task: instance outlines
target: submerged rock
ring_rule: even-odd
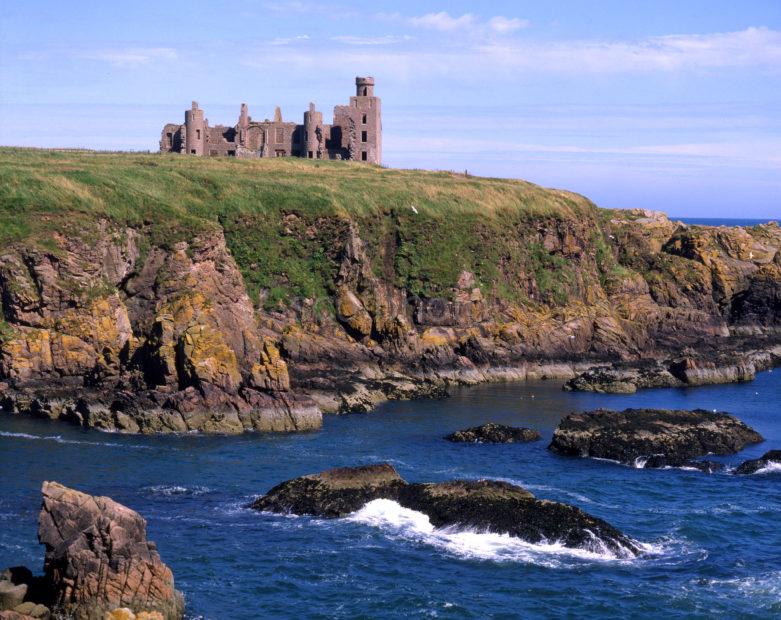
[[[91,496],[53,482],[44,482],[42,489],[43,503],[39,519],[39,541],[46,546],[43,577],[33,577],[30,571],[22,567],[7,570],[0,577],[0,590],[22,592],[23,601],[13,607],[13,612],[25,617],[48,618],[51,610],[56,616],[84,620],[102,619],[122,607],[140,617],[163,620],[180,620],[183,616],[183,595],[174,589],[174,580],[170,569],[162,562],[154,544],[146,539],[146,522],[138,513],[106,497]],[[9,601],[3,604],[8,609]]]
[[[513,427],[505,425],[493,423],[488,423],[481,426],[473,427],[455,432],[445,437],[448,441],[466,443],[505,443],[528,442],[534,441],[540,439],[540,434],[534,429],[519,427]]]
[[[549,449],[561,455],[610,459],[634,466],[641,458],[661,466],[698,466],[692,459],[709,454],[724,455],[736,453],[748,444],[763,441],[762,435],[727,413],[713,413],[702,410],[627,409],[623,411],[601,410],[570,414],[561,421],[554,433]]]
[[[643,469],[664,468],[670,468],[693,469],[707,473],[714,473],[724,469],[724,464],[710,460],[690,460],[680,465],[676,459],[671,459],[663,455],[654,455],[650,457],[638,457],[633,464],[635,467]]]
[[[348,515],[374,499],[390,499],[409,509],[424,513],[435,527],[458,527],[513,536],[532,543],[556,542],[568,547],[581,548],[600,553],[605,551],[620,557],[636,556],[641,552],[637,544],[609,524],[570,505],[535,498],[533,494],[519,486],[497,480],[456,480],[438,483],[406,483],[390,464],[369,466],[336,469],[287,481],[271,489],[267,494],[250,505],[253,509],[333,518]]]
[[[268,493],[251,504],[251,508],[264,511],[320,516],[332,518],[344,516],[357,510],[370,501],[381,498],[396,499],[400,490],[406,483],[390,464],[381,464],[356,467],[334,468],[318,474],[307,475],[284,482],[271,489]]]
[[[776,464],[781,468],[781,450],[771,450],[762,455],[760,458],[748,460],[744,462],[735,469],[734,474],[753,474],[769,466]]]

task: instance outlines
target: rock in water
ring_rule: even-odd
[[[254,509],[333,518],[344,516],[361,508],[374,499],[390,499],[407,508],[426,514],[435,527],[458,526],[514,536],[530,542],[558,542],[568,547],[582,548],[601,553],[606,551],[620,557],[636,556],[641,550],[633,541],[605,522],[569,505],[537,499],[529,492],[521,487],[504,482],[488,480],[417,484],[407,484],[389,463],[370,466],[333,469],[322,473],[293,479],[276,486],[250,506]]]
[[[505,443],[528,442],[539,440],[540,436],[537,431],[529,428],[514,427],[493,423],[488,423],[481,426],[473,427],[455,432],[444,438],[451,442],[470,443]]]
[[[660,466],[697,466],[690,460],[707,454],[724,455],[733,454],[749,444],[763,441],[761,435],[735,417],[725,413],[713,413],[702,410],[627,409],[623,411],[601,410],[570,414],[562,420],[555,431],[549,449],[563,455],[610,459],[631,465]]]
[[[557,542],[567,547],[586,549],[597,553],[608,552],[619,557],[636,556],[641,551],[632,540],[607,523],[567,504],[536,499],[533,494],[519,486],[496,480],[456,480],[440,483],[411,484],[402,490],[399,501],[404,507],[426,514],[435,527],[459,526],[468,529],[510,535],[532,543]]]
[[[307,475],[284,482],[271,489],[268,493],[251,504],[251,508],[264,511],[310,515],[332,518],[344,516],[357,510],[370,501],[381,498],[396,499],[400,489],[407,484],[390,464],[385,463],[356,467],[334,468],[318,474]]]
[[[174,587],[172,571],[162,562],[154,544],[146,539],[146,522],[138,513],[106,497],[94,497],[52,482],[43,482],[43,504],[39,519],[39,541],[46,546],[44,568],[50,607],[61,610],[68,617],[87,620],[97,619],[117,608],[126,607],[135,612],[159,612],[165,620],[180,620],[183,616],[183,597]]]
[[[767,452],[759,458],[746,461],[737,467],[734,473],[737,474],[753,474],[769,466],[775,464],[781,467],[781,450],[772,450]]]

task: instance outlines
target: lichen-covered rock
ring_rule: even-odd
[[[321,516],[331,518],[344,516],[357,510],[370,501],[381,498],[392,499],[397,497],[400,489],[407,484],[390,464],[384,464],[339,468],[328,470],[319,474],[310,474],[281,483],[250,505],[251,508],[263,511]]]
[[[611,459],[634,466],[640,459],[664,457],[663,466],[685,466],[693,459],[709,454],[723,455],[734,454],[749,444],[763,441],[761,435],[733,416],[725,413],[714,413],[702,410],[627,409],[622,412],[602,409],[588,412],[570,414],[561,421],[555,430],[549,449],[561,455]]]
[[[104,614],[120,607],[126,607],[134,611],[159,612],[165,620],[179,620],[183,614],[183,598],[175,589],[172,572],[161,560],[155,545],[146,539],[146,522],[139,514],[105,497],[93,497],[53,482],[45,482],[42,487],[43,503],[39,521],[39,541],[46,546],[44,569],[50,605],[70,617],[87,620],[102,619]]]
[[[770,470],[775,466],[775,471],[781,471],[781,450],[770,450],[757,459],[748,460],[739,465],[733,473],[743,475],[756,473],[762,470]]]
[[[290,382],[287,364],[281,356],[279,350],[273,340],[268,337],[264,339],[260,360],[253,365],[251,371],[251,377],[250,386],[271,391],[288,391],[290,388]]]
[[[540,434],[534,429],[519,427],[512,427],[505,425],[492,423],[488,423],[483,425],[454,432],[445,438],[449,441],[459,443],[505,443],[528,442],[535,441],[540,439]]]

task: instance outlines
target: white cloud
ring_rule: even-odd
[[[517,18],[508,18],[501,16],[496,16],[487,21],[489,28],[494,31],[501,34],[513,32],[528,27],[530,23],[529,21]]]
[[[468,31],[475,34],[491,33],[496,34],[508,34],[529,26],[529,21],[518,18],[510,18],[502,16],[494,16],[486,21],[482,21],[469,12],[457,17],[444,12],[430,13],[421,16],[406,18],[407,23],[414,27],[449,32],[459,30]],[[399,18],[398,14],[392,17]]]
[[[458,17],[451,17],[448,13],[444,12],[431,13],[416,17],[411,17],[408,21],[412,26],[417,27],[442,31],[452,31],[467,28],[476,24],[476,20],[474,16],[468,13]]]
[[[73,53],[75,57],[91,60],[103,61],[118,67],[129,67],[144,65],[153,62],[177,60],[178,56],[176,49],[164,47],[145,48],[135,47],[128,48],[104,49]]]
[[[350,45],[365,46],[388,45],[412,40],[413,37],[406,35],[401,36],[389,35],[372,37],[362,36],[343,35],[331,37],[331,40]]]

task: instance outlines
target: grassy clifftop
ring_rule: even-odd
[[[507,274],[524,273],[535,275],[541,293],[560,303],[566,301],[568,284],[578,279],[567,259],[526,234],[532,222],[567,222],[593,232],[593,254],[603,274],[615,269],[599,225],[605,214],[579,195],[513,180],[471,177],[443,172],[387,169],[355,163],[290,159],[243,160],[194,158],[171,155],[36,150],[0,148],[0,245],[21,243],[56,252],[55,232],[88,239],[99,219],[143,230],[148,243],[168,247],[179,241],[190,241],[207,231],[222,228],[252,296],[270,306],[297,297],[328,296],[336,264],[337,240],[352,226],[356,226],[369,251],[376,272],[413,293],[433,296],[448,293],[463,269],[474,271],[480,285],[499,298],[522,299],[524,288]]]

